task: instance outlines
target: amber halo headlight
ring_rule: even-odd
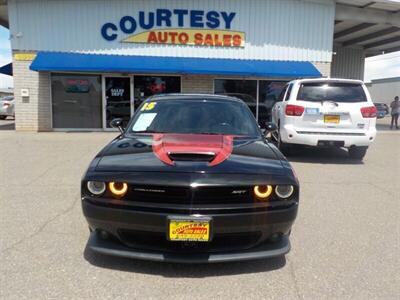
[[[275,192],[277,196],[284,199],[288,198],[292,195],[294,191],[294,187],[291,185],[277,185],[275,188]]]
[[[88,181],[87,183],[87,187],[90,193],[91,193],[94,195],[99,196],[103,194],[104,193],[106,189],[106,185],[104,182],[98,181]]]
[[[254,194],[258,199],[262,199],[264,200],[268,198],[271,194],[273,190],[272,186],[270,185],[260,185],[262,186],[256,185],[253,189]]]
[[[128,184],[123,182],[109,182],[108,187],[112,194],[117,197],[121,197],[125,195],[128,189]]]

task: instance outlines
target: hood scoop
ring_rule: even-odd
[[[173,161],[200,161],[211,162],[215,157],[215,153],[210,152],[208,153],[180,153],[172,152],[174,153],[169,152],[168,154],[169,158]]]
[[[208,162],[208,166],[214,166],[223,162],[231,155],[233,147],[233,136],[227,135],[216,135],[194,134],[153,134],[153,152],[163,163],[173,166],[175,161],[201,161]]]

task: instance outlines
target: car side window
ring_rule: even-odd
[[[279,102],[283,101],[287,88],[287,85],[284,86],[286,87],[284,87],[279,95],[278,99],[277,97],[277,102]]]
[[[286,95],[284,101],[288,101],[290,97],[293,84],[289,84]]]

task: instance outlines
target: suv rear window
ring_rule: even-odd
[[[331,82],[316,82],[312,83],[303,83],[300,87],[297,98],[297,100],[308,101],[313,101],[318,102],[323,101],[346,102],[363,102],[367,100],[364,90],[360,84],[347,83]]]

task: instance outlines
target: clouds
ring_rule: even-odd
[[[365,77],[364,79],[366,83],[374,79],[389,78],[396,77],[400,77],[400,51],[391,53],[372,57],[365,59]]]
[[[11,52],[11,47],[9,37],[9,33],[8,29],[4,28],[5,27],[0,26],[0,55],[2,54]]]
[[[11,57],[11,53],[9,52],[2,52],[0,49],[0,66],[2,66],[11,62],[12,58]]]
[[[0,74],[0,88],[12,88],[13,86],[13,77],[6,75]]]

